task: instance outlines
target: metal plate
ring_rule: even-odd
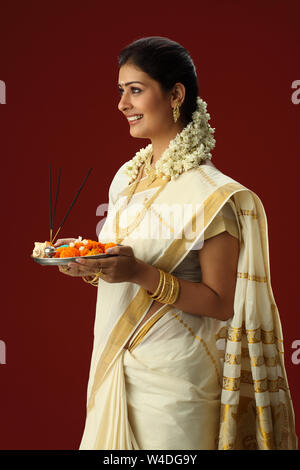
[[[31,254],[31,258],[37,263],[42,265],[53,266],[66,265],[71,262],[76,262],[76,259],[80,258],[80,256],[75,257],[61,258],[43,258],[33,257]],[[116,254],[97,254],[99,255],[86,256],[82,256],[83,259],[96,259],[109,257],[120,256]]]

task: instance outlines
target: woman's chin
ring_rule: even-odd
[[[146,132],[143,132],[140,130],[134,128],[134,126],[131,126],[130,129],[130,133],[132,137],[137,138],[142,138],[146,139],[150,137],[144,133]]]

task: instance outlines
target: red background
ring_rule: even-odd
[[[299,79],[299,1],[200,1],[177,5],[173,2],[123,2],[109,6],[93,0],[82,2],[2,1],[0,15],[0,79],[6,82],[6,105],[0,107],[2,265],[0,339],[6,343],[6,364],[0,365],[0,449],[78,449],[84,425],[86,392],[92,344],[96,289],[76,279],[60,275],[57,269],[38,266],[30,258],[34,241],[48,240],[48,165],[50,161],[55,169],[62,167],[62,185],[56,218],[57,225],[90,166],[93,170],[62,232],[62,236],[96,237],[96,209],[99,204],[108,202],[108,187],[117,169],[147,142],[130,138],[128,124],[117,109],[119,96],[117,90],[118,71],[117,56],[123,46],[142,36],[162,35],[182,43],[190,52],[197,67],[201,97],[207,102],[212,126],[216,128],[216,147],[213,153],[213,162],[222,171],[256,192],[264,204],[269,224],[272,285],[281,316],[285,340],[286,366],[295,409],[299,435],[299,366],[292,362],[292,342],[300,337],[299,333],[297,224],[299,196],[299,120],[300,106],[292,103],[292,81]]]

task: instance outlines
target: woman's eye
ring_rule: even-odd
[[[133,94],[137,94],[141,91],[140,89],[135,87],[131,87],[131,90]],[[120,95],[123,95],[124,90],[120,88],[119,87],[119,91]]]

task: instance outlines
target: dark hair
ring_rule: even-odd
[[[197,107],[198,85],[196,69],[192,59],[188,51],[178,43],[173,41],[165,37],[153,36],[138,39],[130,44],[123,48],[118,57],[119,66],[121,67],[127,63],[135,65],[155,80],[159,82],[164,92],[170,91],[176,83],[181,82],[185,87],[186,92],[184,101],[180,109],[182,120],[186,126],[192,119],[192,115]]]

